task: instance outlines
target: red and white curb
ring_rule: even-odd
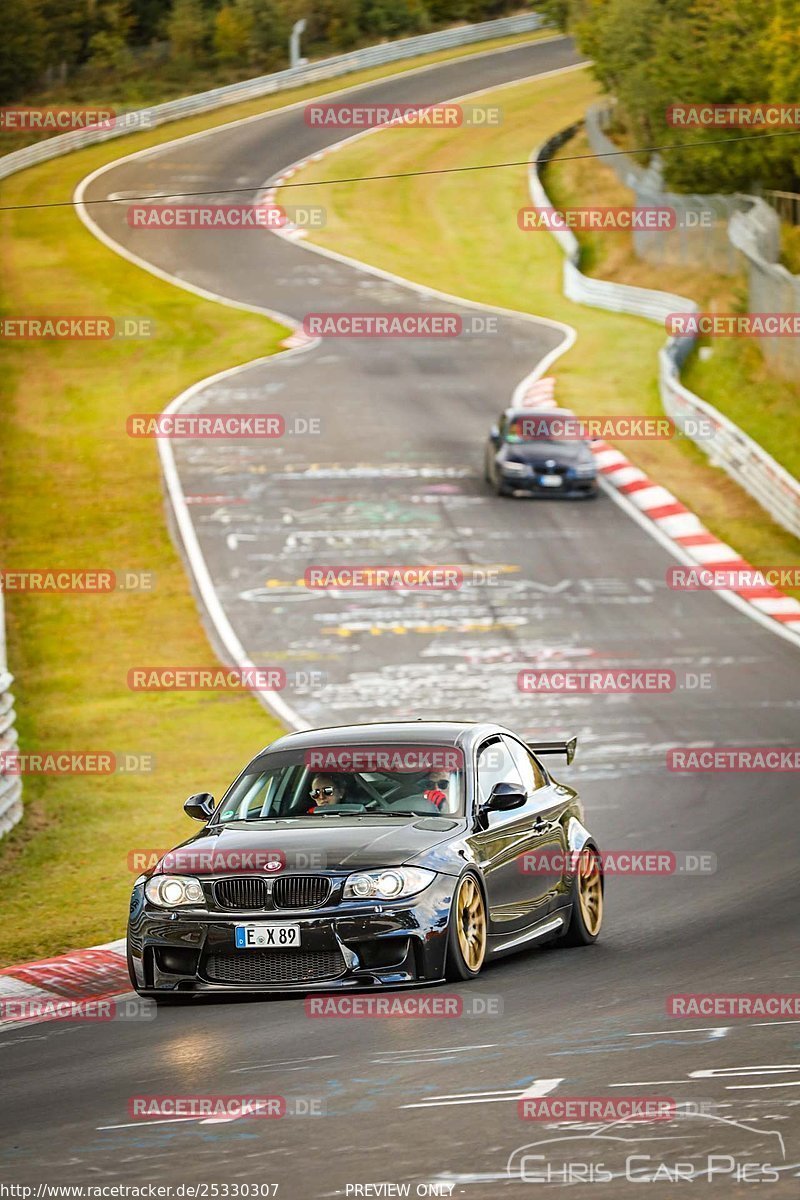
[[[107,1001],[132,991],[126,963],[126,942],[124,938],[116,941],[47,959],[19,964],[0,969],[0,1030],[7,1030],[55,1020],[101,1019],[111,1009],[109,1005],[99,1009],[92,1002]]]
[[[604,481],[613,487],[686,556],[706,571],[717,570],[751,576],[757,570],[734,549],[714,536],[701,522],[698,517],[665,488],[651,479],[621,452],[601,438],[591,443],[598,469]],[[726,588],[759,612],[786,628],[800,632],[800,602],[769,585]],[[535,409],[552,409],[557,407],[554,397],[555,378],[533,380],[524,386],[518,398],[521,405]]]

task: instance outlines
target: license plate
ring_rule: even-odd
[[[282,922],[276,922],[269,924],[236,925],[235,930],[235,944],[238,949],[287,948],[298,947],[300,943],[300,925]]]
[[[561,486],[562,482],[562,476],[550,474],[547,474],[540,476],[539,481],[542,486],[551,487]]]

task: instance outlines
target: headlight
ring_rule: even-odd
[[[583,477],[595,477],[597,469],[595,462],[586,462],[575,467],[575,475]]]
[[[343,893],[343,899],[368,899],[391,900],[409,897],[420,892],[431,883],[436,873],[427,869],[402,867],[370,872],[362,872],[348,876]]]
[[[501,470],[506,473],[513,474],[527,474],[529,471],[528,464],[511,461],[502,461],[500,464]]]
[[[204,895],[202,887],[198,880],[191,877],[164,875],[151,877],[145,884],[145,895],[150,903],[159,907],[170,908],[204,903]]]

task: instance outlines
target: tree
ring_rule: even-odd
[[[130,67],[132,58],[128,44],[128,40],[133,22],[127,4],[123,3],[111,3],[98,10],[97,14],[102,26],[90,37],[88,46],[90,66],[105,71],[121,73]]]
[[[748,190],[756,184],[778,186],[796,171],[799,147],[793,138],[747,137],[747,130],[717,126],[678,128],[668,124],[667,113],[672,105],[721,104],[792,103],[800,92],[800,66],[798,22],[800,0],[570,0],[570,26],[582,50],[593,60],[593,70],[606,90],[616,98],[620,124],[627,130],[633,143],[642,147],[668,143],[687,147],[663,153],[665,183],[677,190],[702,192]],[[729,140],[744,133],[741,141]]]
[[[405,34],[421,32],[430,24],[427,11],[422,0],[370,0],[363,17],[363,24],[366,32],[374,36],[389,38],[401,36]]]
[[[0,42],[0,102],[5,103],[19,99],[36,81],[44,65],[43,43],[44,39],[44,26],[38,6],[25,0],[6,0],[4,12],[4,35]]]
[[[238,4],[228,4],[219,10],[214,19],[213,45],[216,58],[223,65],[247,64],[250,55],[253,30],[249,12],[245,6]]]
[[[281,3],[280,0],[238,0],[242,5],[247,7],[250,15],[251,43],[249,52],[251,65],[256,69],[264,72],[286,64],[288,57],[288,42],[293,22],[304,14],[297,11],[296,4]]]
[[[170,44],[173,59],[183,64],[203,63],[207,58],[211,27],[210,18],[200,0],[175,0],[173,8],[166,22],[166,31]]]

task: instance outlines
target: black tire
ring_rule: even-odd
[[[455,982],[473,980],[480,974],[486,956],[486,940],[488,929],[488,918],[485,897],[480,879],[474,871],[468,871],[459,880],[454,893],[448,929],[448,942],[445,974],[448,981]],[[482,947],[477,965],[471,966],[465,957],[458,929],[458,922],[461,918],[457,910],[464,895],[465,888],[472,885],[480,900],[480,908],[483,922]]]
[[[586,946],[596,942],[601,932],[603,917],[603,902],[604,882],[598,849],[592,844],[588,842],[584,849],[591,852],[595,865],[596,887],[600,891],[594,890],[596,899],[594,907],[595,921],[591,921],[592,904],[587,905],[585,892],[582,901],[582,892],[588,877],[581,873],[581,866],[579,862],[573,883],[572,906],[570,922],[566,932],[561,940],[565,946]]]

